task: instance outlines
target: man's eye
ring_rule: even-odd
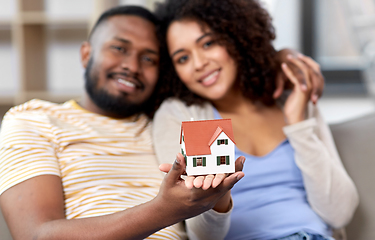
[[[148,63],[152,64],[156,64],[156,61],[153,59],[147,56],[143,56],[142,59],[142,61]]]
[[[124,53],[126,52],[126,49],[124,47],[116,46],[111,46],[111,48],[119,52]]]
[[[177,59],[177,63],[181,64],[186,62],[188,60],[188,56],[183,56]]]

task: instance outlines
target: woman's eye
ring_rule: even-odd
[[[177,63],[181,64],[186,62],[188,59],[188,57],[187,56],[183,56],[177,59]]]
[[[203,44],[203,48],[207,48],[211,46],[214,42],[215,41],[209,41]]]

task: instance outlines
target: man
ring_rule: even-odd
[[[33,100],[10,110],[4,118],[0,138],[0,203],[3,213],[14,239],[142,239],[152,234],[151,239],[185,239],[186,234],[182,224],[174,224],[203,213],[197,220],[196,229],[188,229],[193,237],[205,239],[207,235],[213,238],[218,234],[225,234],[229,218],[230,200],[229,189],[243,176],[243,172],[237,172],[224,179],[218,187],[206,190],[198,189],[188,189],[180,178],[184,171],[185,163],[182,156],[178,155],[171,169],[164,179],[158,168],[151,142],[149,120],[143,113],[154,90],[158,76],[159,49],[155,31],[156,20],[152,14],[143,8],[135,7],[119,7],[103,13],[92,31],[88,42],[84,43],[81,48],[81,60],[85,69],[86,91],[80,102],[70,101],[61,105],[37,100]],[[201,230],[216,225],[215,229]]]

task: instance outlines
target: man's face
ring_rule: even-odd
[[[117,117],[127,117],[139,112],[143,111],[144,105],[151,95],[155,87],[158,78],[159,56],[159,48],[157,39],[155,33],[155,26],[150,22],[140,17],[128,15],[111,17],[97,28],[91,39],[90,45],[91,49],[89,59],[86,65],[86,70],[85,74],[86,82],[86,90],[94,103],[105,112],[107,112]]]

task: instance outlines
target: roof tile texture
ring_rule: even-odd
[[[232,124],[230,119],[221,119],[217,120],[190,121],[182,122],[181,129],[180,144],[181,142],[181,137],[184,132],[184,136],[186,151],[187,156],[206,155],[211,154],[210,145],[214,142],[221,132],[224,132],[235,144],[234,137],[232,128]]]

